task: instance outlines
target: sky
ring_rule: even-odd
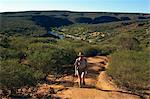
[[[150,0],[0,0],[0,12],[7,12],[22,11],[26,11],[51,10],[60,10],[77,11],[83,11],[92,12],[90,11],[97,12],[123,12],[140,13],[150,13]]]

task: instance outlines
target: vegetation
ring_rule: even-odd
[[[90,55],[93,50],[94,49],[90,49],[90,45],[89,44],[85,42],[75,41],[71,42],[67,40],[50,41],[51,37],[43,38],[45,37],[28,37],[28,39],[25,38],[27,37],[21,36],[13,36],[15,37],[10,36],[12,37],[7,37],[7,42],[4,42],[5,40],[3,41],[3,45],[5,45],[6,46],[1,46],[1,51],[0,49],[1,55],[1,69],[0,73],[1,77],[1,87],[9,87],[7,88],[18,87],[28,85],[34,85],[41,80],[45,78],[47,74],[62,74],[66,68],[64,70],[63,66],[65,65],[69,65],[74,63],[76,56],[79,51],[83,51],[86,55]],[[5,39],[5,37],[6,36],[2,36],[2,40]],[[17,80],[20,83],[16,83]],[[24,79],[26,80],[21,80]]]
[[[142,93],[146,93],[146,90],[149,90],[150,84],[149,85],[150,79],[149,77],[150,73],[150,65],[149,58],[150,60],[150,55],[148,50],[138,51],[140,52],[134,51],[129,51],[125,50],[127,51],[123,51],[115,52],[115,53],[111,55],[111,60],[110,65],[108,71],[109,75],[111,75],[118,85],[122,87],[132,91],[133,92]]]
[[[10,89],[14,87],[20,87],[28,85],[35,85],[39,82],[45,79],[48,74],[54,74],[56,75],[64,73],[67,69],[71,74],[73,71],[73,65],[71,69],[68,65],[72,65],[76,57],[78,52],[81,51],[87,56],[102,55],[111,55],[112,58],[108,72],[115,80],[118,85],[125,87],[129,90],[136,92],[144,93],[144,90],[147,90],[149,81],[149,69],[150,64],[148,60],[150,55],[148,55],[149,51],[150,43],[150,36],[149,23],[149,19],[146,15],[148,14],[127,14],[119,13],[121,14],[113,13],[87,13],[69,12],[31,12],[9,13],[1,13],[2,25],[0,28],[0,64],[1,68],[0,73],[0,87]],[[62,34],[66,37],[64,39],[60,39],[56,38],[51,35],[46,33],[50,30],[57,33]],[[139,17],[145,17],[145,19],[139,19]],[[45,33],[47,36],[43,36]]]
[[[12,59],[11,60],[7,60],[1,61],[1,67],[0,76],[1,76],[0,80],[1,80],[0,84],[1,88],[5,88],[5,87],[9,89],[21,87],[27,85],[34,85],[40,80],[44,77],[44,74],[41,72],[36,71],[33,69],[27,66],[19,64],[16,60]]]

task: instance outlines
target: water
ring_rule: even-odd
[[[56,33],[57,32],[48,31],[48,34],[50,34],[59,38],[60,39],[64,39],[64,35]]]

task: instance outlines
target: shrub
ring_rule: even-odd
[[[68,74],[70,72],[72,72],[70,71],[74,69],[67,66],[69,65],[74,63],[76,56],[76,55],[73,49],[69,48],[65,47],[67,48],[59,48],[55,49],[51,55],[51,60],[50,61],[52,70],[51,68],[51,72],[59,74],[64,73],[66,70],[71,69],[69,72],[68,70]],[[63,67],[64,65],[68,67],[64,68],[65,67]]]
[[[31,67],[32,67],[43,72],[47,74],[48,73],[55,73],[62,72],[63,66],[61,65],[66,65],[73,64],[73,63],[75,59],[75,55],[76,55],[73,49],[72,49],[68,47],[62,48],[64,47],[58,46],[60,47],[55,46],[55,48],[49,49],[48,49],[44,51],[43,52],[39,50],[35,50],[34,53],[29,54],[29,56],[27,57],[30,62]]]
[[[27,85],[35,85],[38,81],[39,80],[44,77],[44,74],[43,73],[38,71],[34,71],[33,69],[28,67],[24,65],[18,64],[17,60],[6,60],[4,61],[1,62],[0,79],[0,82],[1,80],[0,85],[2,87],[11,88],[24,86]]]
[[[9,59],[14,58],[18,58],[19,51],[14,50],[12,49],[4,48],[0,48],[0,57],[3,59]]]
[[[139,46],[140,42],[135,38],[127,37],[122,37],[121,39],[120,37],[120,42],[122,49],[133,50],[139,50],[140,49]]]
[[[8,48],[10,46],[9,41],[10,43],[9,37],[8,37],[4,35],[1,35],[0,33],[0,46],[5,47],[3,48]]]
[[[98,49],[97,48],[96,46],[84,46],[78,49],[78,50],[82,52],[84,52],[82,53],[86,56],[95,56],[99,53],[102,52]]]
[[[141,52],[131,51],[121,51],[113,54],[111,56],[112,59],[110,63],[110,67],[107,72],[113,77],[117,84],[134,92],[136,92],[143,93],[146,88],[147,90],[150,86],[149,84],[150,82],[150,77],[149,79],[150,71],[150,61],[149,63],[150,55],[148,52],[148,51]]]
[[[23,50],[27,49],[27,45],[31,42],[28,41],[30,40],[26,38],[28,37],[12,37],[11,40],[9,49],[10,48],[16,50]]]
[[[105,44],[107,45],[104,44],[103,46],[103,44],[99,46],[99,49],[101,49],[101,51],[100,55],[107,55],[111,54],[117,50],[119,48],[117,46],[113,45]]]
[[[45,52],[47,53],[43,52],[35,51],[35,52],[31,54],[26,58],[28,59],[30,63],[28,63],[32,66],[31,67],[42,72],[47,73],[52,69],[51,64],[51,53],[49,52]]]
[[[54,50],[52,54],[52,60],[55,60],[55,62],[53,63],[63,65],[68,64],[72,64],[73,63],[76,56],[76,55],[73,49],[67,48],[59,48],[55,50]]]

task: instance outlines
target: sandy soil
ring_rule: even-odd
[[[60,83],[59,84],[64,86],[66,89],[59,91],[55,94],[53,96],[62,98],[63,99],[140,99],[140,97],[136,95],[131,94],[128,92],[118,88],[113,82],[113,80],[107,74],[105,70],[106,69],[108,68],[108,61],[107,57],[99,56],[95,56],[97,57],[91,57],[87,58],[89,66],[88,67],[88,72],[85,79],[86,85],[82,88],[78,88],[78,81],[77,77],[71,76],[73,75],[68,75],[61,77],[57,79],[54,80]]]

